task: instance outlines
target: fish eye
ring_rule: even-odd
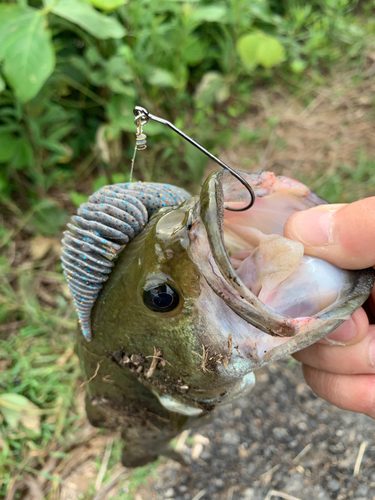
[[[150,309],[157,312],[167,312],[171,311],[177,307],[179,303],[179,296],[171,286],[167,284],[162,284],[157,286],[156,286],[145,289],[143,293],[143,300],[146,306]]]

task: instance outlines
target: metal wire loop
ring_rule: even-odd
[[[138,106],[137,105],[134,109],[134,113],[135,117],[134,122],[137,126],[141,125],[142,126],[146,125],[149,121],[148,113],[145,109]]]
[[[226,207],[227,210],[238,212],[246,211],[252,207],[255,201],[256,197],[253,189],[247,181],[237,172],[211,153],[189,136],[183,132],[170,122],[164,119],[151,114],[144,108],[140,106],[136,106],[133,111],[135,118],[134,122],[138,127],[140,122],[142,126],[147,124],[150,119],[157,122],[165,125],[169,127],[215,162],[227,170],[246,188],[250,195],[250,201],[248,205],[242,208],[238,208],[238,209]]]

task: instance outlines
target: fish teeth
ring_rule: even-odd
[[[103,285],[108,279],[114,264],[113,260],[117,258],[128,242],[132,239],[144,228],[153,212],[160,208],[168,206],[177,206],[189,197],[189,193],[182,189],[168,184],[137,182],[105,186],[89,197],[88,202],[81,205],[76,215],[71,218],[72,223],[68,223],[69,230],[64,233],[61,263],[75,304],[81,330],[86,340],[91,340],[91,311]]]

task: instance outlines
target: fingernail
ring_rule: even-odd
[[[291,230],[293,235],[293,239],[296,239],[301,242],[306,246],[321,246],[329,244],[331,239],[332,227],[332,216],[334,212],[330,211],[316,210],[309,210],[300,212],[293,216],[291,223]]]
[[[351,317],[350,319],[341,324],[340,326],[328,335],[327,334],[326,340],[331,341],[338,342],[344,344],[348,342],[354,338],[357,332],[356,324]],[[375,349],[374,352],[375,354]]]
[[[369,348],[369,351],[370,363],[375,369],[375,339],[371,341]]]

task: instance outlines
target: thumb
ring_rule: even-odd
[[[305,211],[295,213],[288,219],[284,228],[284,235],[291,239],[299,241],[305,246],[305,254],[321,258],[339,267],[347,269],[362,269],[375,265],[375,196],[349,204],[343,204],[321,205]]]

